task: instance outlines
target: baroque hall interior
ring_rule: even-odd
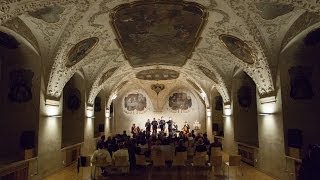
[[[135,179],[241,179],[320,180],[320,124],[318,115],[320,102],[320,1],[314,0],[147,0],[0,0],[0,115],[0,179],[124,179],[128,178]],[[95,162],[96,154],[106,153],[109,158],[107,166]],[[129,158],[120,165],[116,155],[124,153]]]

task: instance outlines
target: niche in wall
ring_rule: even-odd
[[[17,69],[19,70],[14,70],[10,72],[9,92],[8,95],[9,100],[13,102],[20,103],[28,102],[28,101],[32,100],[32,78],[33,80],[34,73],[32,70],[28,69]]]
[[[242,71],[235,75],[233,79],[232,86],[232,91],[234,122],[234,135],[235,141],[255,146],[258,146],[258,126],[257,117],[256,86],[253,80],[246,73]]]
[[[312,86],[311,82],[312,74],[312,69],[311,67],[299,66],[294,66],[289,69],[290,83],[290,96],[291,98],[296,100],[303,99],[312,99],[313,95],[314,95]]]
[[[94,104],[94,137],[98,137],[105,133],[105,120],[106,122],[105,111],[103,109],[105,108],[104,105],[106,103],[102,102],[103,93],[102,95],[101,91],[95,99]]]
[[[85,91],[85,87],[82,76],[77,73],[67,82],[64,88],[63,93],[63,106],[62,129],[62,148],[75,144],[83,142],[84,138],[84,131],[85,109],[85,96],[84,98]]]

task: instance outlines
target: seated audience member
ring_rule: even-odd
[[[195,136],[194,131],[194,130],[191,131],[191,135],[193,138],[194,140],[196,138],[196,134]]]
[[[184,141],[180,139],[178,143],[178,145],[175,149],[175,154],[178,152],[186,152],[187,150],[186,146],[184,145]]]
[[[207,145],[205,146],[210,145],[210,142],[207,136],[207,133],[204,133],[203,136],[203,141],[204,145]]]
[[[110,155],[108,151],[104,149],[103,143],[102,145],[101,142],[98,146],[98,149],[95,151],[94,152],[92,158],[91,156],[91,161],[93,165],[101,167],[103,177],[107,175],[107,171],[106,171],[105,167],[110,165],[112,164],[112,160]]]
[[[105,141],[105,135],[102,135],[99,141],[97,142],[96,149],[98,149],[99,145],[103,145],[102,146],[104,149]]]
[[[119,149],[113,153],[113,156],[112,157],[114,161],[116,158],[116,157],[125,156],[128,162],[129,160],[129,156],[128,149],[126,149],[124,144],[120,144],[122,145],[119,145]]]
[[[197,142],[197,145],[195,149],[195,152],[206,152],[207,150],[206,146],[204,145],[203,140],[202,138],[199,138]]]

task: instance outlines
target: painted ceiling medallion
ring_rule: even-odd
[[[293,11],[294,7],[291,5],[275,3],[263,2],[258,2],[260,3],[255,3],[256,8],[259,10],[259,13],[262,18],[267,20],[271,20],[288,13],[292,11]]]
[[[117,39],[124,53],[130,64],[134,67],[139,67],[149,65],[166,65],[183,66],[191,55],[199,38],[200,32],[205,22],[206,22],[207,14],[202,6],[196,3],[181,1],[139,1],[137,2],[124,4],[115,8],[111,14],[112,21],[117,37]]]
[[[136,74],[136,78],[144,80],[168,80],[177,79],[179,76],[179,72],[173,70],[167,69],[148,69],[150,70],[145,70],[141,71]]]
[[[102,84],[103,83],[113,75],[118,68],[119,67],[116,67],[112,68],[105,72],[102,76],[100,80],[100,83],[98,84]]]
[[[241,60],[249,64],[253,64],[255,62],[254,58],[255,59],[251,49],[245,42],[238,38],[234,36],[228,35],[222,34],[224,35],[220,35],[220,39],[224,44],[229,51],[235,56]]]
[[[218,83],[218,81],[215,75],[212,71],[205,67],[198,65],[198,68],[209,78],[216,83]]]
[[[97,44],[99,40],[97,37],[90,37],[92,38],[88,38],[81,41],[71,48],[68,54],[68,61],[66,65],[68,67],[72,66],[77,63],[81,60],[92,51]]]
[[[34,12],[29,12],[30,15],[38,19],[40,19],[48,23],[57,23],[60,19],[60,15],[64,12],[64,8],[60,6],[49,6],[51,7],[46,7],[41,9]]]
[[[164,84],[160,84],[156,83],[158,84],[153,84],[151,85],[151,89],[157,93],[157,95],[163,90],[165,89],[165,85]]]
[[[0,46],[2,46],[8,49],[15,49],[19,47],[19,44],[17,40],[12,36],[6,33],[0,31]]]

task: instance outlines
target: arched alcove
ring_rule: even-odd
[[[39,114],[40,91],[41,61],[40,57],[38,55],[23,38],[7,29],[0,29],[0,75],[1,85],[0,90],[1,108],[0,142],[4,142],[0,149],[0,159],[5,163],[20,160],[26,158],[23,150],[32,148],[33,156],[36,156],[37,145]]]
[[[66,147],[75,144],[80,143],[84,141],[84,130],[85,110],[85,86],[82,76],[76,73],[68,82],[64,88],[63,93],[63,106],[62,129],[62,147]]]
[[[306,30],[296,37],[294,42],[291,42],[281,54],[280,57],[280,68],[281,86],[283,109],[283,116],[285,140],[286,147],[289,147],[306,150],[309,144],[320,144],[319,121],[317,117],[319,115],[320,99],[320,93],[319,95],[320,85],[319,79],[320,75],[320,64],[319,59],[320,53],[320,40],[319,42],[320,32],[319,27],[313,27],[313,29]],[[289,155],[293,156],[294,155],[288,152]]]
[[[224,135],[223,128],[224,130],[223,123],[223,99],[215,87],[211,92],[211,98],[212,116],[212,128],[214,135],[221,136],[223,137]]]
[[[254,82],[245,72],[241,71],[236,74],[233,78],[232,85],[232,99],[233,99],[232,103],[234,123],[234,137],[236,142],[240,142],[245,143],[251,145],[258,146],[258,132],[257,111],[256,88],[256,86]]]
[[[103,97],[103,95],[101,91],[96,97],[94,103],[94,137],[98,137],[104,134],[105,130],[105,117],[105,100]]]

